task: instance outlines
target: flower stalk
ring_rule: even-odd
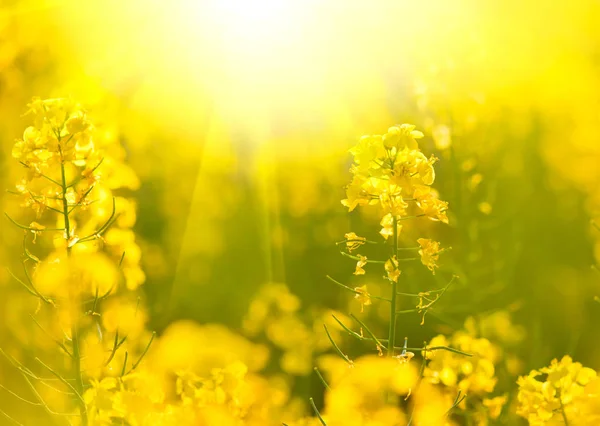
[[[79,335],[79,318],[80,314],[79,301],[71,283],[69,283],[69,303],[71,322],[71,334],[72,352],[71,356],[72,362],[72,373],[75,379],[75,391],[79,396],[77,403],[81,419],[82,426],[87,426],[88,422],[87,408],[85,402],[82,397],[84,391],[84,387],[81,366],[81,351]],[[63,216],[65,232],[64,235],[68,262],[71,258],[72,246],[70,242],[71,236],[71,228],[69,206],[67,198],[67,192],[68,186],[66,181],[65,162],[63,151],[61,147],[60,134],[58,137],[60,160],[61,181]]]
[[[388,338],[389,343],[388,348],[387,354],[390,358],[394,355],[394,351],[396,330],[397,314],[396,310],[397,290],[397,280],[392,280],[391,282],[392,286],[391,295],[390,320]],[[393,258],[398,259],[398,222],[396,216],[393,219]]]

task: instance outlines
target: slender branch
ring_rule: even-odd
[[[62,186],[60,182],[57,181],[42,173],[40,173],[40,176],[44,178],[58,186]],[[31,168],[32,167],[28,164],[22,161],[20,161],[20,165],[21,164],[27,168]]]
[[[94,189],[95,185],[91,185],[89,189],[82,195],[79,201],[75,204],[70,207],[73,207],[69,210],[69,214],[70,214],[78,207],[82,206],[86,198],[91,192]]]
[[[336,351],[349,365],[353,365],[352,361],[348,356],[344,354],[335,342],[331,336],[327,327],[325,324],[323,324],[324,328],[329,339],[332,345]]]
[[[31,405],[38,406],[43,405],[39,402],[31,401],[19,395],[8,388],[1,384],[0,383],[0,388],[4,389],[4,390],[18,399],[22,401]]]
[[[332,316],[344,330],[352,336],[356,338],[361,341],[375,341],[371,338],[365,337],[354,331],[350,329],[345,325],[334,315],[332,315]],[[382,347],[385,349],[384,345]]]
[[[354,260],[360,260],[362,259],[357,256],[351,255],[345,252],[341,251],[339,252],[344,256]],[[367,263],[380,264],[385,264],[386,262],[387,261],[379,260],[371,260],[367,259],[366,261]]]
[[[100,167],[100,166],[104,161],[104,156],[94,168],[93,168],[86,174],[91,175]],[[73,187],[74,186],[82,180],[82,175],[79,175],[78,177],[67,186],[67,188]]]
[[[332,277],[328,275],[325,277],[334,283],[353,293],[358,294],[362,294],[362,293],[338,281],[332,278]],[[382,297],[369,294],[369,298],[385,301],[390,302],[390,299]]]
[[[63,231],[66,229],[62,228],[45,228],[41,229],[35,228],[28,226],[23,225],[17,222],[12,218],[5,211],[5,216],[15,225],[20,228],[25,230],[35,232],[56,231]]]
[[[407,350],[412,351],[423,351],[425,352],[439,350],[445,350],[454,353],[469,357],[472,357],[473,355],[466,352],[461,351],[457,349],[446,346],[434,346],[434,347],[412,348],[406,348]]]
[[[126,365],[127,367],[128,355],[128,351],[125,351],[124,361],[121,372],[120,377],[122,377],[125,375]]]
[[[456,407],[460,404],[467,398],[467,394],[462,395],[462,391],[460,390],[459,389],[456,397],[452,405],[446,412],[443,417],[448,417]]]
[[[336,245],[343,245],[343,244],[356,242],[357,243],[376,244],[380,244],[380,242],[373,241],[369,240],[355,239],[348,239],[346,240],[335,242]]]
[[[353,314],[350,314],[351,318],[352,318],[366,331],[376,344],[380,347],[385,348],[382,344],[381,342],[369,328],[367,325]]]
[[[421,385],[423,379],[423,375],[424,371],[427,361],[426,357],[422,357],[422,361],[419,370],[418,379],[414,389],[413,394],[417,394]],[[412,405],[411,413],[407,426],[411,426],[416,408],[416,404]]]
[[[68,350],[64,344],[57,339],[53,338],[48,331],[46,331],[43,327],[37,320],[34,316],[30,314],[30,316],[34,322],[40,329],[45,334],[56,344],[71,358],[74,356],[68,351]]]
[[[16,425],[19,426],[24,426],[23,424],[19,422],[9,415],[4,411],[0,409],[0,414],[1,414],[11,422]]]
[[[323,426],[327,426],[326,422],[325,422],[316,406],[312,397],[310,398],[309,399],[310,403],[313,410],[317,416],[317,417]]]
[[[313,369],[320,380],[324,386],[327,390],[330,390],[330,387],[322,375],[317,367],[313,367],[315,368]]]
[[[44,302],[53,306],[54,306],[54,302],[50,299],[47,298],[37,291],[33,285],[31,287],[26,284],[19,278],[8,268],[6,268],[6,269],[13,278],[14,279],[25,288],[28,292],[34,296],[38,297],[40,299]]]
[[[419,310],[417,309],[410,309],[406,310],[402,310],[396,311],[396,313],[397,315],[402,314],[412,313],[419,312]]]
[[[116,202],[113,196],[112,205],[112,211],[110,216],[108,220],[95,232],[89,235],[78,240],[75,244],[86,242],[98,238],[113,224],[116,219]]]
[[[57,372],[50,367],[39,359],[40,358],[36,357],[35,360],[41,364],[44,367],[52,374],[56,377],[70,389],[72,390],[74,394],[80,402],[82,404],[85,406],[85,402],[82,395],[76,388]]]
[[[51,379],[43,379],[38,377],[14,359],[10,357],[0,348],[0,353],[20,372],[35,396],[40,402],[40,405],[43,406],[46,411],[47,412],[52,415],[67,416],[79,416],[79,414],[67,413],[61,413],[53,411],[45,401],[31,381],[30,377],[39,381],[43,384],[45,384],[44,381]]]
[[[137,361],[134,363],[132,367],[127,373],[128,374],[135,370],[141,362],[147,353],[156,335],[156,331],[153,331],[150,339],[147,345]]]
[[[406,216],[398,218],[397,221],[407,220],[427,216],[426,214],[417,214],[419,215]]]

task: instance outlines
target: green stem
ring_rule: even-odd
[[[390,315],[390,319],[388,339],[388,356],[390,357],[394,355],[395,338],[396,330],[396,314],[397,285],[397,281],[391,281],[392,285]],[[397,260],[398,256],[398,231],[397,227],[398,221],[396,216],[394,216],[392,225],[393,229],[393,255]]]
[[[68,283],[71,314],[72,365],[73,374],[75,378],[75,389],[79,395],[83,395],[84,388],[81,367],[81,357],[79,335],[79,323],[78,318],[79,312],[77,308],[78,302],[71,283]],[[68,186],[66,182],[65,162],[62,150],[59,145],[61,157],[62,200],[67,256],[70,259],[72,246],[68,243],[71,236],[71,227],[69,217],[69,204],[67,198],[67,192]],[[82,426],[88,426],[87,408],[83,399],[78,399],[78,404]]]
[[[562,416],[565,426],[569,426],[569,422],[567,418],[564,406],[562,402],[562,398],[560,395],[559,398],[561,408],[561,412]]]

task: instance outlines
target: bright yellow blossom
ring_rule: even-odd
[[[439,258],[439,254],[442,250],[440,248],[440,243],[432,240],[423,238],[419,238],[417,241],[421,247],[419,251],[419,255],[421,256],[421,262],[435,275],[435,268],[438,268],[437,262]]]
[[[388,279],[391,281],[397,282],[399,277],[401,273],[400,269],[398,269],[398,261],[395,255],[392,258],[388,259],[385,263],[384,267],[387,274]]]
[[[357,255],[359,259],[356,265],[354,275],[364,275],[366,271],[362,268],[367,264],[367,257],[359,254]]]
[[[356,249],[365,244],[366,238],[364,237],[357,236],[355,232],[345,233],[346,245],[348,252],[351,252]]]
[[[355,287],[354,290],[356,293],[354,298],[358,300],[361,305],[361,312],[363,312],[365,306],[370,306],[372,303],[371,297],[367,290],[367,286],[366,284],[360,287]]]
[[[554,359],[549,367],[533,370],[526,376],[519,377],[517,383],[519,387],[517,414],[527,419],[531,425],[538,425],[551,424],[558,422],[580,425],[586,425],[597,424],[600,420],[600,411],[596,400],[600,396],[593,384],[598,375],[594,370],[584,367],[581,363],[575,362],[567,355],[560,360]]]
[[[393,216],[391,213],[387,213],[382,219],[380,223],[382,227],[380,233],[386,240],[393,235]],[[400,234],[403,226],[399,222],[397,225],[397,234]]]

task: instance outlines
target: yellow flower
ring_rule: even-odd
[[[436,198],[431,193],[427,193],[417,200],[418,207],[422,210],[423,214],[432,220],[436,221],[440,221],[447,224],[448,222],[448,218],[446,212],[448,209],[448,203],[440,200]]]
[[[398,261],[395,255],[394,256],[386,261],[384,266],[387,273],[388,279],[391,281],[397,282],[401,272],[398,268]]]
[[[38,235],[39,234],[43,231],[44,231],[46,227],[34,221],[30,223],[29,227],[33,235],[33,243],[35,243]]]
[[[487,215],[491,214],[492,210],[492,205],[488,202],[482,202],[478,204],[478,208],[480,212]]]
[[[398,363],[395,359],[369,355],[356,359],[353,368],[337,364],[329,372],[331,389],[326,395],[326,401],[324,414],[327,424],[352,426],[406,424],[407,419],[398,402],[400,398],[404,398],[416,384],[417,374],[411,363]]]
[[[364,244],[367,238],[358,236],[354,233],[355,232],[345,233],[346,245],[348,252],[351,252]]]
[[[457,331],[449,339],[442,335],[435,336],[429,343],[427,347],[442,346],[449,346],[473,355],[469,357],[459,354],[443,350],[429,351],[424,354],[430,360],[425,368],[424,375],[426,381],[433,384],[440,384],[448,387],[449,393],[455,393],[460,390],[464,393],[476,395],[486,395],[494,390],[497,380],[495,376],[495,364],[498,360],[498,349],[486,339],[477,339],[462,331]]]
[[[600,413],[598,409],[598,393],[593,383],[597,380],[597,374],[594,370],[584,367],[580,363],[574,362],[570,356],[565,356],[559,361],[554,359],[549,367],[533,370],[526,376],[519,377],[517,382],[519,386],[517,414],[528,419],[531,424],[541,424],[545,422],[561,422],[566,417],[571,422],[577,422],[577,424],[597,424],[600,419]]]
[[[346,208],[347,206],[350,213],[352,211],[358,206],[366,205],[370,203],[370,194],[365,190],[363,186],[367,181],[366,177],[359,175],[355,175],[350,185],[346,186],[346,192],[347,198],[341,201],[341,202]]]
[[[393,236],[393,216],[390,212],[382,218],[380,224],[382,228],[379,233],[387,240],[391,236]],[[397,231],[398,235],[400,234],[403,226],[399,222],[397,225]]]
[[[387,133],[383,137],[383,144],[387,150],[392,150],[390,149],[402,150],[406,148],[413,150],[419,149],[416,140],[424,137],[423,133],[419,131],[414,130],[416,126],[408,124],[403,124],[401,125],[393,126],[389,128]]]
[[[417,241],[421,247],[419,251],[421,258],[421,262],[435,275],[435,270],[438,266],[436,262],[437,262],[439,258],[439,253],[443,250],[440,250],[440,243],[432,240],[423,238],[419,238]]]
[[[364,306],[369,306],[373,303],[367,289],[367,285],[364,285],[360,287],[355,287],[356,294],[354,298],[358,300],[361,305],[361,312],[365,311],[364,310]]]
[[[395,185],[390,185],[390,187],[382,192],[379,196],[379,199],[382,207],[385,214],[391,214],[396,217],[406,216],[408,204],[404,200],[402,196],[400,195],[401,189]]]
[[[492,398],[491,399],[487,398],[483,399],[483,405],[488,408],[489,412],[489,417],[492,419],[497,419],[500,415],[502,411],[503,406],[505,405],[508,400],[508,396],[506,393],[505,395]]]
[[[355,270],[354,275],[364,275],[366,271],[362,268],[367,264],[367,257],[362,255],[358,254],[359,260],[356,265],[356,269]]]
[[[371,136],[362,136],[358,144],[354,147],[350,149],[350,153],[354,156],[354,160],[360,169],[367,169],[373,166],[371,162],[385,156],[385,149],[384,149],[382,136],[378,135]]]

